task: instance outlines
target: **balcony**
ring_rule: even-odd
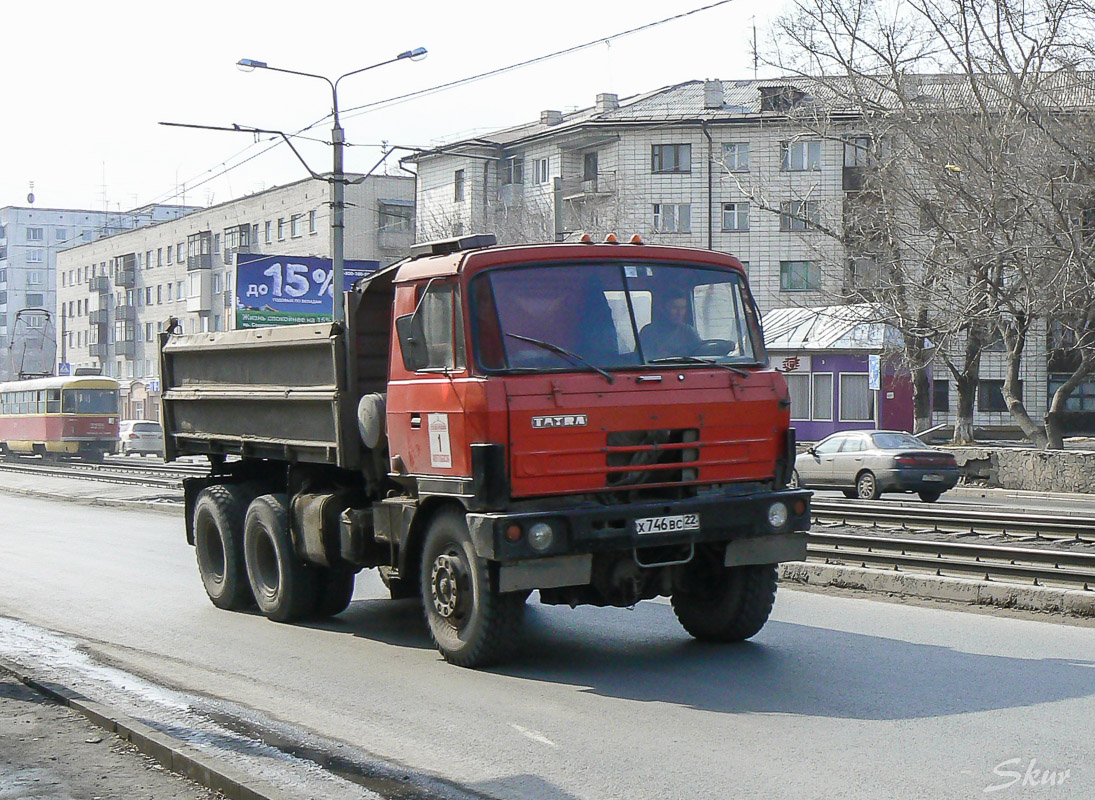
[[[499,201],[504,207],[508,208],[520,205],[523,200],[523,192],[524,186],[520,183],[510,183],[499,186]]]
[[[195,270],[212,269],[212,234],[210,230],[188,235],[187,246],[187,270]]]
[[[571,178],[565,178],[561,180],[559,190],[561,198],[565,201],[574,202],[581,202],[615,196],[617,185],[615,173],[602,173],[591,179]]]
[[[109,358],[108,345],[106,342],[97,342],[89,345],[89,355],[94,358],[105,359]]]
[[[212,255],[207,253],[205,254],[200,254],[187,257],[187,269],[192,270],[211,269],[212,265]]]
[[[208,313],[212,310],[212,277],[210,272],[195,272],[187,276],[187,312]]]
[[[111,283],[109,277],[105,276],[95,276],[89,280],[89,291],[94,292],[98,292],[101,294],[109,293],[111,290]]]
[[[91,325],[98,326],[102,326],[108,324],[108,314],[107,310],[97,310],[89,312],[89,321]]]
[[[129,358],[131,359],[134,357],[136,349],[134,341],[117,341],[115,344],[115,350],[116,356]]]
[[[133,322],[136,318],[136,310],[134,306],[130,305],[119,305],[115,307],[115,321],[126,321]]]
[[[385,250],[393,250],[403,252],[409,251],[410,246],[414,244],[414,234],[409,230],[380,230],[378,233],[378,248]]]
[[[115,281],[116,285],[120,288],[132,288],[135,284],[135,269],[123,269],[116,272]]]

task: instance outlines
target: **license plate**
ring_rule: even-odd
[[[663,533],[669,533],[685,531],[700,530],[699,514],[685,514],[635,519],[636,533],[640,534]]]
[[[928,481],[942,481],[943,476],[939,474],[927,474],[923,476],[923,480]]]

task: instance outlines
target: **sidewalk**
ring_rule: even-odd
[[[31,798],[49,800],[224,800],[224,796],[169,771],[125,741],[95,725],[82,715],[57,703],[25,685],[9,672],[0,667],[0,800]]]

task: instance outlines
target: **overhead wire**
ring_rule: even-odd
[[[349,108],[339,113],[345,117],[356,117],[381,108],[397,105],[421,97],[428,96],[529,66],[571,54],[625,37],[734,2],[734,0],[717,0],[711,3],[655,21],[536,57],[423,89]],[[187,182],[183,184],[189,190],[196,189],[269,152],[283,143],[281,139],[276,139],[273,144],[217,173],[196,182]],[[304,133],[331,119],[333,113],[329,113],[291,134],[286,134],[291,138],[300,137]],[[220,161],[217,165],[227,165],[230,160],[245,153],[260,143],[255,142],[234,155]],[[177,198],[180,194],[176,186],[176,191],[158,196],[165,200]],[[211,172],[216,167],[212,167],[200,174]]]

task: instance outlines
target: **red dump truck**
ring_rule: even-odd
[[[362,280],[344,296],[345,322],[186,335],[164,334],[161,345],[166,458],[201,454],[212,464],[209,476],[185,480],[186,532],[210,600],[221,609],[257,608],[271,619],[284,622],[340,614],[350,603],[357,571],[377,567],[394,598],[420,597],[430,634],[445,659],[459,666],[481,666],[502,660],[518,641],[525,603],[534,589],[543,604],[623,606],[667,595],[682,626],[699,640],[738,641],[755,635],[766,622],[774,600],[778,562],[804,559],[810,492],[787,488],[796,455],[787,385],[765,356],[759,318],[741,263],[730,255],[701,250],[618,242],[496,246],[492,236],[479,235],[417,245],[411,257]]]

